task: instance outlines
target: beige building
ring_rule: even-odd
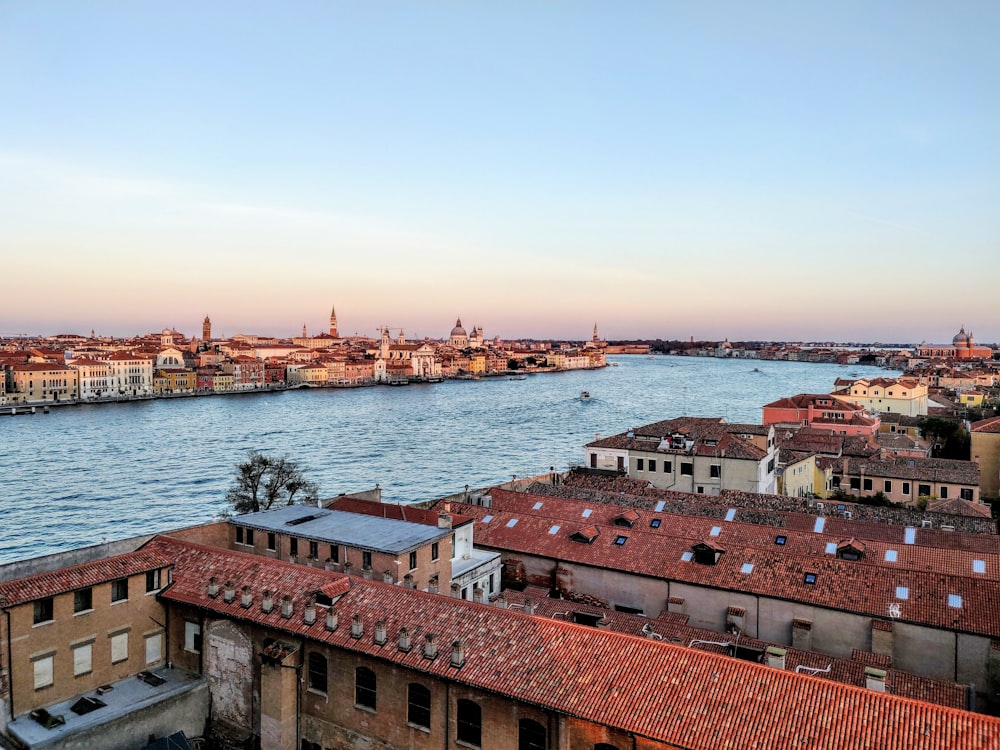
[[[980,468],[980,488],[982,499],[986,501],[997,501],[1000,497],[1000,417],[993,417],[972,423],[970,431],[972,460],[978,463]]]
[[[880,378],[866,379],[853,380],[837,379],[832,395],[852,403],[857,403],[870,412],[879,414],[884,413],[902,414],[908,416],[920,416],[928,414],[928,389],[926,384],[920,383],[916,378]]]
[[[9,366],[7,373],[7,399],[9,404],[42,404],[64,401],[75,401],[79,396],[79,375],[76,370],[65,365],[36,362]]]

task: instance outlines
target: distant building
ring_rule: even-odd
[[[951,344],[930,344],[923,341],[917,348],[917,356],[921,358],[967,359],[988,359],[992,357],[993,351],[990,347],[977,346],[973,337],[972,332],[966,333],[963,325],[960,330],[955,336]]]
[[[844,379],[837,379],[832,395],[842,400],[859,404],[872,413],[894,413],[909,416],[920,416],[928,414],[928,387],[915,378],[903,377],[904,378]]]
[[[972,423],[970,431],[971,441],[971,454],[972,460],[978,463],[980,468],[980,490],[983,499],[996,502],[1000,497],[1000,416],[982,420]]]

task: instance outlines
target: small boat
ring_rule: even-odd
[[[613,367],[618,367],[619,365],[620,364],[616,362],[612,362],[611,365]]]
[[[758,373],[760,372],[759,368],[754,367],[753,372]]]
[[[513,381],[520,380],[526,380],[526,376],[524,375],[513,375],[508,378],[508,379]]]
[[[582,391],[580,395],[580,400],[585,401],[589,401],[591,397],[588,391]]]

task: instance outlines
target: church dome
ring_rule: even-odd
[[[466,336],[467,334],[466,330],[462,326],[460,318],[456,320],[456,325],[451,332],[451,336]]]
[[[969,344],[971,339],[970,335],[964,331],[964,324],[961,328],[959,333],[954,336],[952,343],[955,346],[965,346]]]

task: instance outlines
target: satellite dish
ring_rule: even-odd
[[[898,603],[890,603],[888,610],[889,617],[893,619],[899,619],[901,616],[901,609]]]

